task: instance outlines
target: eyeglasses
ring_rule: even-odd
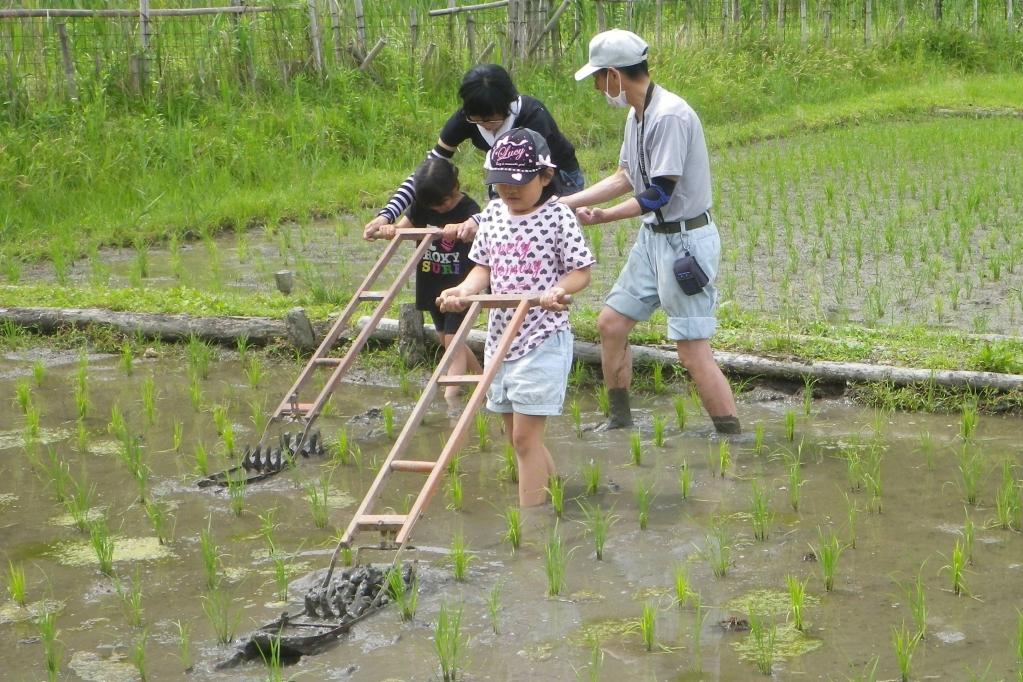
[[[498,118],[482,119],[467,115],[465,118],[467,122],[476,125],[484,125],[502,123],[507,119],[508,115],[506,114],[505,116]]]

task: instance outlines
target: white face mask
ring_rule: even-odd
[[[609,92],[606,89],[604,92],[607,103],[613,108],[626,108],[630,106],[627,100],[625,91],[622,85],[620,72],[614,72],[618,75],[619,93],[615,96],[611,96]],[[610,69],[608,72],[610,76]],[[608,76],[608,82],[610,79]]]

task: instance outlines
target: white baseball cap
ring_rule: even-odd
[[[589,43],[589,62],[575,73],[575,79],[579,81],[584,79],[601,69],[631,66],[646,61],[649,47],[645,41],[633,32],[620,29],[613,29],[596,34]]]

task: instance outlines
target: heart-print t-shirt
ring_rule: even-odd
[[[490,269],[490,289],[493,294],[526,293],[541,293],[553,287],[568,273],[594,264],[595,260],[587,245],[573,210],[563,204],[553,201],[545,203],[527,215],[512,215],[503,201],[496,199],[489,203],[481,216],[480,223],[469,257],[473,261]],[[529,312],[510,348],[506,360],[518,359],[534,349],[557,331],[570,328],[568,312],[551,312],[535,306]],[[488,358],[492,355],[503,332],[514,314],[514,308],[491,308],[485,353]]]

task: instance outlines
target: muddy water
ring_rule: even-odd
[[[686,430],[668,427],[665,447],[654,446],[649,427],[654,414],[675,419],[670,395],[641,398],[643,461],[632,467],[628,433],[585,434],[579,439],[568,416],[552,420],[547,441],[567,482],[566,514],[557,527],[570,554],[565,589],[559,597],[547,598],[542,545],[554,516],[550,510],[525,514],[525,544],[517,554],[508,550],[500,512],[517,500],[513,485],[499,480],[499,432],[494,421],[487,451],[470,442],[463,453],[465,508],[455,512],[440,493],[414,533],[421,566],[421,592],[416,620],[403,625],[392,607],[357,627],[351,637],[324,654],[304,659],[287,672],[307,679],[426,680],[439,678],[431,630],[441,603],[462,604],[466,680],[590,679],[594,636],[599,640],[599,679],[740,680],[762,678],[740,651],[748,634],[722,629],[719,622],[757,610],[785,636],[785,577],[809,579],[806,636],[779,653],[795,654],[773,663],[776,679],[846,679],[857,676],[876,654],[880,679],[898,678],[891,628],[913,622],[905,588],[919,574],[926,589],[927,633],[913,660],[914,678],[960,680],[987,671],[988,679],[1014,678],[1017,610],[1023,602],[1023,536],[991,526],[1002,461],[1011,457],[1020,478],[1019,419],[981,418],[974,445],[986,462],[977,507],[965,507],[976,527],[974,561],[964,574],[968,596],[954,596],[946,566],[966,519],[956,452],[960,446],[958,417],[911,414],[881,415],[839,402],[817,402],[806,417],[801,403],[758,392],[740,406],[746,424],[765,424],[765,452],[757,456],[752,437],[732,443],[726,475],[718,475],[720,444],[709,437],[708,422],[691,403]],[[390,444],[377,420],[350,424],[362,450],[362,465],[305,465],[247,489],[241,515],[232,513],[226,494],[196,489],[192,452],[201,441],[211,453],[211,469],[226,465],[209,408],[228,401],[238,443],[254,442],[249,400],[273,401],[292,379],[293,365],[267,366],[265,385],[250,389],[237,359],[226,354],[203,383],[203,411],[193,409],[181,359],[138,360],[128,377],[116,357],[96,356],[89,359],[89,443],[83,452],[77,442],[73,392],[78,356],[25,350],[0,359],[0,560],[20,563],[27,572],[29,609],[0,601],[0,669],[7,680],[45,678],[43,649],[28,615],[56,608],[65,679],[109,680],[138,678],[127,656],[141,631],[130,626],[113,581],[99,572],[94,556],[25,456],[25,419],[14,399],[16,381],[31,379],[31,364],[41,358],[49,369],[31,397],[41,414],[38,453],[51,448],[77,480],[86,481],[117,540],[114,573],[126,583],[137,574],[142,585],[148,678],[183,679],[177,622],[191,630],[192,679],[245,680],[265,678],[262,665],[214,671],[231,647],[219,646],[202,608],[204,580],[199,544],[200,530],[210,523],[220,550],[225,589],[230,590],[239,633],[275,618],[286,606],[278,600],[258,516],[277,508],[277,549],[288,554],[296,579],[327,564],[335,529],[345,527]],[[115,402],[143,443],[145,461],[152,471],[149,494],[173,508],[173,541],[160,547],[106,426]],[[414,402],[394,386],[346,383],[320,426],[329,435],[367,408],[392,402],[400,422]],[[582,467],[592,460],[603,468],[600,492],[590,500],[619,516],[608,535],[604,561],[596,561],[576,501],[584,493]],[[882,512],[868,512],[869,492],[850,492],[844,451],[881,443]],[[819,563],[803,561],[820,529],[833,529],[848,545],[837,565],[834,592],[824,592]],[[780,454],[796,448],[785,435],[784,414],[795,410],[804,476],[798,513],[789,506],[788,469]],[[438,448],[448,423],[442,402],[431,412],[409,458],[426,458]],[[303,485],[330,474],[329,528],[315,529]],[[754,480],[768,492],[773,516],[766,541],[755,541],[748,513]],[[723,526],[733,548],[725,578],[715,577],[705,555],[714,525]],[[473,557],[466,582],[452,580],[446,549],[460,531]],[[673,605],[673,573],[686,564],[704,609]],[[639,530],[634,490],[640,480],[652,483],[654,494],[648,530]],[[654,652],[647,652],[635,625],[646,603],[657,606]],[[148,424],[140,396],[147,376],[158,380],[155,422]],[[682,500],[676,480],[683,459],[694,473],[690,499]],[[485,602],[496,583],[502,588],[496,635]],[[579,396],[586,421],[597,420],[595,404],[588,394]],[[852,534],[848,522],[846,492],[860,510]],[[184,424],[182,452],[172,450],[175,421]],[[384,503],[401,510],[405,499],[399,491]]]

